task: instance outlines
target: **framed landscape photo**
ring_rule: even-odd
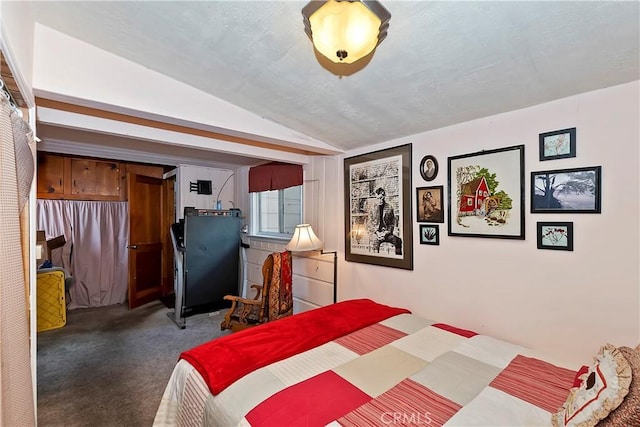
[[[420,164],[420,173],[422,177],[425,181],[431,181],[435,179],[438,173],[439,169],[438,163],[435,157],[431,155],[428,155],[423,157]]]
[[[427,222],[444,223],[443,190],[443,186],[433,186],[431,187],[420,187],[416,188],[416,200],[417,222]]]
[[[571,128],[548,132],[539,134],[539,161],[576,157],[576,128]]]
[[[568,251],[573,251],[573,222],[537,222],[537,249],[544,249],[561,250]]]
[[[448,158],[448,235],[453,236],[480,237],[524,240],[525,236],[524,193],[524,145],[483,151]]]
[[[435,245],[439,245],[439,225],[428,225],[420,224],[420,244]]]
[[[531,172],[531,213],[601,213],[601,166],[578,168]]]
[[[412,270],[413,266],[411,170],[411,144],[404,145],[344,159],[345,211],[345,260]]]

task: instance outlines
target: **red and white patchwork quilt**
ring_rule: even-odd
[[[234,381],[214,395],[200,371],[184,359],[179,361],[167,386],[154,422],[155,426],[230,425],[257,426],[386,426],[390,425],[453,426],[550,426],[552,413],[564,402],[574,381],[575,372],[534,357],[524,348],[486,336],[448,326],[404,312],[397,314],[336,338],[305,351],[262,366]]]

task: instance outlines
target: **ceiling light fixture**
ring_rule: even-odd
[[[311,40],[314,46],[318,60],[323,66],[338,75],[349,75],[360,69],[369,62],[376,48],[386,37],[391,15],[385,7],[377,1],[359,0],[330,0],[324,1],[312,0],[302,10],[305,32]],[[330,68],[332,63],[339,67]]]

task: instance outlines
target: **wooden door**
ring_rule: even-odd
[[[162,257],[163,247],[162,218],[163,214],[162,203],[163,183],[162,179],[127,173],[127,192],[129,204],[129,272],[128,291],[129,309],[134,308],[160,298],[162,291]]]
[[[175,176],[174,176],[163,181],[163,220],[162,224],[163,236],[163,246],[165,249],[163,255],[163,283],[162,296],[165,297],[174,293],[174,276],[175,271],[174,262],[174,255],[173,246],[170,233],[171,226],[175,221]]]

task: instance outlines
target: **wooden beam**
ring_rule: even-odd
[[[13,98],[19,108],[28,108],[27,104],[22,96],[20,92],[17,84],[9,67],[4,55],[0,49],[0,75],[7,89]]]
[[[250,146],[279,151],[310,156],[318,155],[322,155],[322,153],[253,140],[251,139],[227,135],[219,132],[209,131],[148,119],[108,111],[95,108],[82,106],[44,98],[36,97],[36,105],[42,107],[107,119],[176,132],[221,140]]]

